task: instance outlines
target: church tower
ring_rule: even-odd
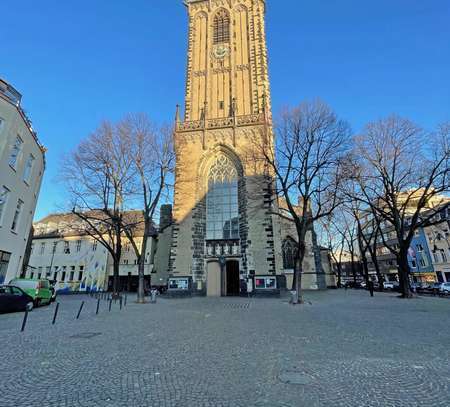
[[[174,203],[174,223],[169,271],[172,277],[192,277],[194,291],[212,296],[239,295],[249,280],[265,276],[268,282],[282,268],[279,218],[273,215],[272,198],[267,178],[253,160],[247,160],[255,140],[272,143],[271,107],[265,29],[265,0],[185,0],[185,5],[188,13],[189,31],[185,107],[182,118],[177,108],[175,139],[175,147],[177,160]]]

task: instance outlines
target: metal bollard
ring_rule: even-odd
[[[157,290],[152,290],[151,293],[151,303],[156,303],[156,300]]]
[[[120,310],[122,310],[122,296],[121,296],[119,301],[120,305]]]
[[[26,324],[28,317],[28,309],[26,309],[25,312],[22,324],[21,331],[22,333],[25,329]]]
[[[110,299],[109,302],[109,313],[111,311],[112,303],[112,299]]]
[[[76,319],[79,319],[82,309],[84,305],[84,301],[83,300],[80,306],[80,308],[77,315]]]
[[[100,297],[97,301],[96,314],[97,315],[98,315],[100,303]]]
[[[55,310],[52,322],[52,325],[54,325],[56,321],[57,316],[59,308],[59,302],[57,303],[56,304]]]

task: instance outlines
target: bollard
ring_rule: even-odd
[[[83,300],[80,306],[80,308],[77,315],[76,319],[79,319],[82,309],[84,305],[84,301]]]
[[[124,302],[124,306],[128,305],[127,304],[127,295],[125,295]]]
[[[109,313],[111,311],[112,301],[112,299],[110,299],[109,302]]]
[[[56,303],[55,311],[54,314],[52,324],[53,325],[55,324],[59,308],[59,303],[60,302]]]
[[[122,310],[122,296],[121,296],[119,301],[120,305],[120,310]]]
[[[97,301],[96,314],[97,315],[98,315],[100,303],[100,297]]]
[[[151,290],[151,303],[156,303],[156,300],[157,290]]]
[[[26,309],[25,312],[22,324],[21,331],[22,333],[25,329],[25,328],[28,316],[28,309]]]

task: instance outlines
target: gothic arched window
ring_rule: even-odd
[[[297,250],[296,243],[293,239],[289,238],[287,238],[283,243],[282,247],[283,255],[283,267],[285,270],[288,269],[295,269],[295,265],[297,256]]]
[[[218,240],[239,239],[238,189],[238,176],[236,168],[229,158],[224,155],[219,155],[211,167],[208,177],[208,189],[206,207],[206,225],[207,231],[206,236],[207,240]]]
[[[226,10],[220,10],[216,15],[214,19],[213,30],[214,28],[213,40],[214,44],[226,43],[230,41],[230,19],[229,15]]]

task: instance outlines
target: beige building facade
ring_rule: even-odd
[[[283,252],[283,243],[290,233],[280,221],[271,191],[271,181],[259,162],[255,144],[273,143],[271,105],[265,27],[265,0],[186,0],[185,4],[188,13],[189,29],[185,107],[183,119],[177,109],[175,143],[177,161],[174,204],[174,221],[169,269],[172,278],[189,278],[195,293],[213,296],[238,295],[247,290],[257,289],[268,290],[285,286]],[[321,275],[320,254],[311,249],[306,260],[308,269],[313,275],[308,288],[324,288],[325,280],[317,281],[317,263]]]
[[[101,291],[110,289],[112,285],[113,263],[111,255],[103,245],[85,233],[79,233],[84,227],[74,214],[55,214],[48,216],[34,224],[34,234],[32,242],[31,255],[25,277],[30,278],[47,278],[55,283],[56,289],[60,292]],[[138,272],[137,257],[128,239],[124,235],[119,271],[121,291],[136,291],[138,282]],[[157,271],[155,267],[155,255],[157,244],[156,232],[147,243],[147,250],[145,258],[145,278],[148,289],[151,285],[156,286],[165,286],[167,279],[167,268],[162,267]],[[136,242],[139,247],[143,237],[135,236]]]
[[[21,107],[21,95],[9,84],[0,78],[0,283],[7,282],[21,274],[28,240],[45,168],[45,151],[31,125],[30,121]]]

